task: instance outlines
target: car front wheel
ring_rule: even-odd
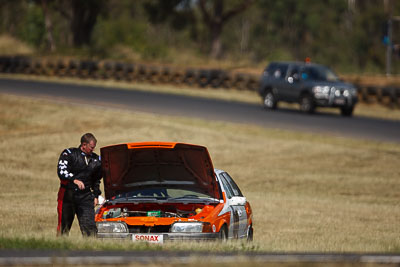
[[[269,91],[265,93],[263,100],[263,104],[265,109],[276,109],[277,105],[277,100],[275,96],[272,91]]]
[[[223,225],[220,230],[219,232],[219,236],[218,236],[220,241],[224,242],[227,241],[227,234],[226,225]]]
[[[304,94],[300,99],[300,109],[302,112],[311,114],[312,113],[315,111],[315,104],[314,104],[312,96],[308,94]]]
[[[341,107],[341,114],[342,116],[346,116],[348,117],[352,116],[353,110],[354,110],[354,106],[348,106],[344,107]]]
[[[253,228],[251,224],[248,229],[247,236],[247,241],[249,242],[253,241]]]

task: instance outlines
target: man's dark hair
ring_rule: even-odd
[[[84,134],[81,138],[81,144],[86,143],[88,144],[89,143],[92,141],[95,141],[93,142],[97,143],[97,139],[95,137],[92,133],[88,133]]]

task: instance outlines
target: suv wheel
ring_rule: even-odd
[[[263,104],[265,109],[276,109],[277,105],[277,101],[275,96],[272,91],[269,91],[265,93],[263,100]]]
[[[354,106],[344,106],[346,107],[341,107],[341,114],[342,116],[346,116],[348,117],[352,116],[353,110],[354,110]]]
[[[308,113],[310,114],[314,112],[315,108],[315,104],[314,104],[312,96],[308,95],[310,94],[306,94],[302,96],[301,95],[300,102],[300,110],[303,112]]]

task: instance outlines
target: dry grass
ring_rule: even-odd
[[[252,205],[254,216],[255,240],[251,245],[241,243],[215,244],[171,244],[151,249],[246,250],[277,251],[400,252],[400,239],[399,232],[400,210],[399,202],[400,196],[400,146],[396,144],[372,142],[264,128],[248,125],[149,114],[113,109],[96,108],[82,105],[57,104],[49,101],[0,94],[0,199],[2,203],[0,223],[0,238],[37,238],[57,242],[55,235],[57,218],[56,209],[56,195],[59,183],[56,173],[56,165],[59,154],[65,147],[77,146],[80,136],[85,132],[93,132],[99,140],[98,147],[115,143],[139,141],[177,141],[204,145],[208,147],[216,167],[226,170],[233,176]],[[77,248],[103,249],[102,243],[81,239],[76,221],[68,242]],[[123,244],[132,249],[140,248],[131,244]]]
[[[34,51],[35,50],[26,44],[8,35],[0,35],[0,55],[13,55],[11,56],[18,55],[29,55],[33,54]]]

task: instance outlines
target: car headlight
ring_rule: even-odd
[[[172,225],[171,230],[171,232],[176,232],[180,233],[185,232],[193,233],[202,232],[203,230],[203,223],[201,222],[176,222]]]
[[[122,222],[98,222],[97,225],[98,233],[128,233],[128,228],[126,224]]]

